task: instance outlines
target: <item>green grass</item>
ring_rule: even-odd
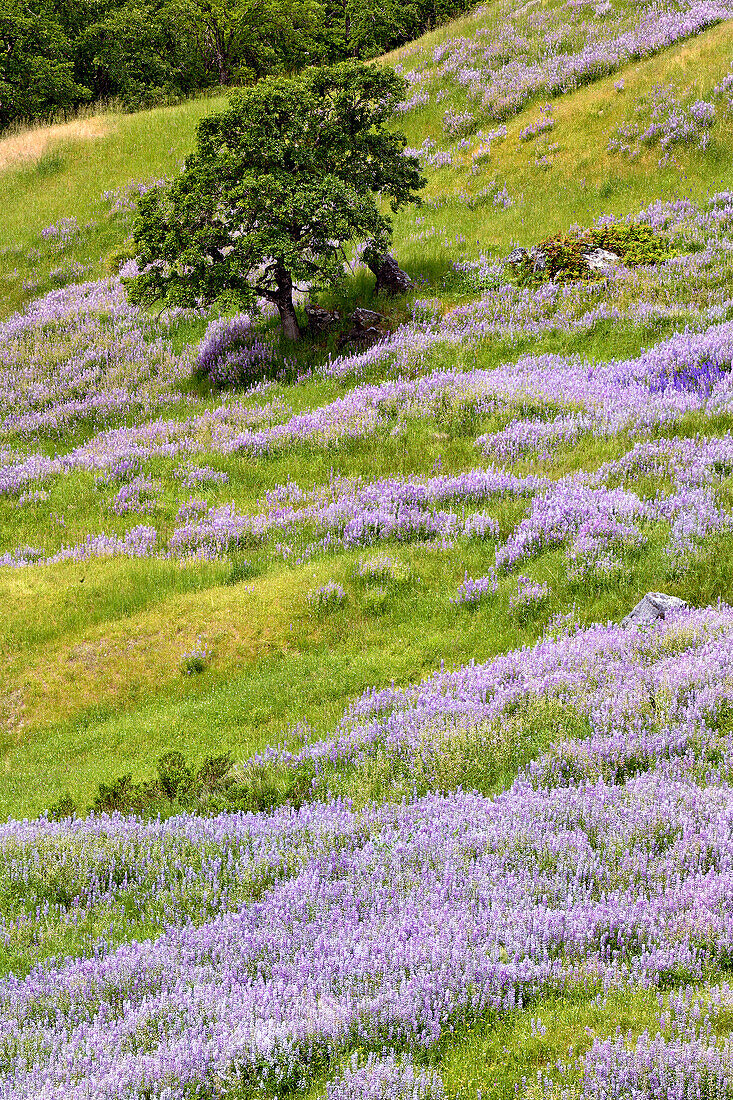
[[[581,990],[573,994],[559,996],[514,1012],[477,1022],[450,1044],[440,1069],[449,1100],[514,1100],[518,1086],[526,1085],[530,1096],[539,1074],[559,1080],[558,1062],[576,1069],[562,1079],[564,1087],[579,1076],[577,1061],[591,1046],[594,1038],[604,1039],[620,1032],[636,1038],[647,1028],[653,1035],[658,1028],[660,1011],[656,995],[650,992],[615,993],[604,999]],[[537,1034],[544,1027],[544,1034]]]
[[[537,1073],[567,1088],[580,1078],[580,1060],[595,1038],[603,1040],[620,1032],[635,1039],[647,1028],[653,1036],[658,1030],[661,1011],[656,995],[648,992],[614,993],[604,998],[582,988],[572,992],[550,997],[538,1004],[500,1014],[491,1012],[469,1024],[459,1025],[431,1062],[442,1080],[447,1100],[514,1100],[518,1094],[534,1100],[540,1100],[542,1094],[537,1085]],[[296,1094],[297,1100],[322,1100],[333,1071],[330,1067],[307,1091]],[[567,1066],[569,1071],[561,1077],[557,1064]],[[537,1022],[546,1030],[538,1035]],[[419,1052],[412,1055],[419,1061]]]
[[[38,161],[8,166],[0,175],[3,239],[7,244],[28,246],[44,226],[64,217],[76,216],[81,223],[98,207],[102,192],[124,186],[130,182],[155,179],[174,170],[190,149],[196,124],[206,115],[221,108],[225,101],[221,98],[200,97],[174,107],[159,108],[132,114],[104,114],[99,117],[100,136],[65,139],[63,129]]]
[[[412,583],[377,600],[352,574],[360,555],[340,554],[300,568],[275,567],[247,584],[226,584],[226,564],[181,569],[159,563],[93,562],[5,573],[5,603],[15,615],[3,640],[5,710],[4,767],[0,777],[0,805],[8,816],[35,815],[66,791],[82,806],[89,803],[98,783],[127,770],[137,779],[149,777],[158,754],[174,748],[193,758],[230,749],[238,760],[287,736],[288,727],[305,720],[317,735],[333,727],[347,703],[373,684],[416,682],[445,661],[448,667],[486,658],[537,639],[551,615],[575,604],[580,622],[619,620],[645,591],[663,589],[699,605],[733,597],[733,538],[725,537],[709,547],[682,579],[667,575],[661,528],[645,550],[634,558],[624,583],[594,590],[579,588],[567,580],[559,551],[547,550],[522,568],[531,578],[549,583],[552,597],[542,609],[521,623],[506,612],[512,577],[502,580],[498,594],[473,609],[456,608],[448,602],[464,574],[481,575],[494,558],[491,549],[466,543],[458,553],[411,550],[398,551],[412,573]],[[304,593],[332,578],[345,586],[346,603],[326,616],[313,618]],[[201,635],[215,651],[212,666],[199,676],[182,677],[179,661]],[[23,608],[33,608],[32,620],[51,623],[55,605],[58,618],[52,638],[22,632]],[[488,789],[503,785],[518,764],[512,764],[504,776],[488,772],[471,783]],[[375,777],[376,788],[393,780]]]
[[[352,574],[361,555],[343,552],[297,568],[269,562],[263,550],[244,551],[252,566],[238,575],[236,561],[200,563],[115,559],[0,572],[0,595],[5,609],[0,634],[0,732],[4,763],[0,776],[0,807],[6,816],[37,814],[67,790],[80,805],[88,805],[99,782],[127,770],[137,779],[148,776],[159,753],[176,748],[195,758],[228,749],[239,759],[287,735],[287,727],[304,720],[321,733],[333,726],[348,703],[372,684],[415,682],[446,661],[450,667],[535,640],[550,616],[575,604],[581,622],[619,620],[645,590],[665,588],[697,605],[733,597],[733,560],[728,539],[699,559],[684,579],[668,578],[660,533],[634,561],[625,584],[592,592],[569,584],[558,551],[546,551],[521,570],[551,586],[551,599],[541,614],[520,625],[506,613],[511,578],[502,583],[500,595],[473,610],[455,608],[449,601],[466,570],[473,576],[483,575],[493,560],[493,544],[462,544],[453,551],[397,549],[414,577],[407,587],[379,596],[358,583]],[[398,438],[387,432],[328,451],[299,448],[255,462],[237,457],[213,460],[231,476],[228,484],[209,499],[251,511],[266,490],[291,479],[305,488],[327,482],[331,474],[363,477],[461,471],[482,463],[473,439],[506,421],[469,418],[469,434],[455,434],[456,422],[417,420]],[[87,530],[126,530],[130,517],[112,517],[90,475],[78,474],[55,482],[48,502],[19,512],[10,500],[0,501],[0,525],[8,548],[28,542],[51,550],[84,537]],[[535,343],[535,350],[629,356],[651,341],[649,330],[605,326],[581,338],[551,336]],[[551,463],[517,463],[517,472],[543,472],[555,477],[581,469],[591,470],[628,449],[632,441],[621,437],[608,440],[587,439],[558,453]],[[510,355],[507,344],[487,342],[471,349],[436,350],[430,365],[494,366]],[[342,387],[313,379],[296,386],[275,387],[294,410],[311,407],[337,396]],[[318,621],[310,614],[304,593],[332,578],[347,588],[345,606]],[[170,476],[173,460],[157,459],[149,469],[167,487],[156,523],[172,525],[178,503]],[[216,653],[210,668],[200,676],[182,677],[179,662],[201,636]],[[524,502],[496,502],[492,509],[506,537],[525,512]],[[671,435],[730,430],[728,417],[711,424],[698,414],[672,429]],[[633,483],[634,491],[653,493],[658,486]],[[53,526],[51,515],[63,515],[66,527]],[[525,341],[511,356],[531,348]]]
[[[19,142],[15,135],[0,144],[0,234],[4,245],[0,253],[0,280],[2,312],[6,314],[56,285],[49,273],[61,262],[75,261],[86,268],[85,277],[95,278],[115,267],[111,258],[124,241],[129,229],[122,218],[110,219],[108,206],[101,201],[103,192],[122,188],[134,181],[145,182],[173,173],[192,147],[195,128],[200,119],[223,106],[223,98],[200,97],[178,106],[128,114],[106,113],[70,126],[53,128],[53,138],[46,143],[43,128],[30,132],[23,148],[27,154],[3,157],[3,146]],[[64,217],[76,217],[83,231],[61,258],[40,239],[41,230]],[[36,284],[36,289],[24,290],[24,280]]]

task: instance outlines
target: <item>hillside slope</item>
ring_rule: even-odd
[[[731,71],[731,15],[722,4],[688,2],[671,8],[665,22],[656,27],[656,7],[562,3],[523,4],[502,0],[419,40],[384,59],[404,72],[414,89],[398,122],[414,150],[429,142],[423,161],[429,180],[424,209],[404,211],[396,220],[395,250],[411,272],[429,282],[456,262],[483,254],[505,254],[515,244],[527,245],[575,224],[588,225],[600,214],[626,216],[655,200],[685,196],[697,201],[728,186],[733,143],[733,118],[726,79]],[[103,115],[86,123],[35,131],[0,142],[0,230],[5,243],[0,259],[5,312],[52,286],[114,270],[115,253],[128,232],[127,220],[114,212],[134,201],[136,189],[174,171],[191,145],[197,120],[224,103],[216,97],[132,115]],[[42,231],[71,216],[81,228],[59,256],[43,247]],[[714,120],[690,118],[689,107],[702,100],[713,104]],[[620,129],[650,131],[645,141],[621,136]]]
[[[0,143],[3,311],[0,346],[0,865],[0,1097],[154,1100],[594,1100],[731,1097],[733,850],[733,193],[730,189],[733,12],[708,0],[665,7],[575,0],[498,1],[387,58],[409,75],[410,93],[399,121],[426,164],[426,202],[396,218],[395,251],[418,285],[404,300],[375,297],[372,277],[360,266],[328,301],[346,311],[358,302],[384,311],[389,334],[368,350],[339,350],[321,338],[284,350],[267,315],[258,330],[279,372],[249,389],[213,388],[199,366],[225,354],[238,326],[198,311],[145,312],[129,304],[119,280],[136,196],[179,163],[210,100],[133,116],[106,116]],[[560,233],[553,255],[573,254],[573,226],[622,256],[597,278],[556,277],[500,258]],[[618,625],[645,592],[663,590],[689,605],[641,631]]]
[[[419,148],[427,138],[428,204],[440,207],[427,213],[416,249],[409,249],[414,230],[406,219],[399,227],[404,253],[416,262],[427,233],[435,251],[452,260],[460,250],[472,258],[477,249],[504,254],[516,243],[527,245],[575,224],[588,225],[600,214],[629,215],[654,200],[685,196],[697,200],[728,186],[733,129],[726,78],[731,70],[731,23],[724,20],[690,35],[690,28],[717,18],[723,9],[688,4],[686,17],[676,14],[664,28],[666,39],[679,34],[679,40],[654,52],[655,7],[612,8],[593,18],[594,4],[485,5],[472,17],[401,52],[393,59],[412,80],[414,107],[402,116],[410,147]],[[714,120],[697,125],[688,108],[702,99],[714,104]],[[622,129],[648,134],[642,141],[620,135]],[[571,29],[564,28],[563,19],[572,18]]]

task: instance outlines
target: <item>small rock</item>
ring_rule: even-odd
[[[342,337],[338,346],[342,348],[348,345],[353,350],[364,350],[376,342],[382,339],[384,335],[383,327],[385,319],[382,315],[374,311],[359,307],[350,315],[351,327]]]
[[[366,331],[379,325],[384,321],[384,317],[377,312],[364,308],[358,307],[352,313],[350,319],[355,327],[360,330]]]
[[[503,263],[511,265],[517,265],[523,263],[526,259],[528,254],[525,248],[518,247],[505,257]]]
[[[680,598],[659,592],[648,592],[622,621],[621,626],[624,628],[649,625],[660,619],[665,619],[668,613],[687,606],[687,602]]]
[[[590,271],[604,273],[611,271],[618,265],[620,258],[617,254],[601,248],[596,248],[584,253],[583,258],[586,265]]]
[[[338,311],[331,311],[312,302],[306,302],[305,309],[309,329],[313,335],[321,333],[341,321],[340,315]]]

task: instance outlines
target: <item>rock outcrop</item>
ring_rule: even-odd
[[[605,274],[613,270],[620,262],[620,258],[616,253],[600,248],[595,248],[582,254],[585,263],[589,270],[595,273]]]
[[[306,302],[305,306],[305,310],[309,331],[314,335],[321,334],[340,322],[341,316],[337,310],[331,311],[312,302]]]
[[[621,626],[625,628],[651,625],[653,623],[661,619],[665,619],[668,613],[687,606],[686,602],[681,598],[658,592],[648,592],[622,621]]]
[[[349,345],[355,348],[363,349],[383,338],[384,332],[381,326],[385,323],[386,319],[380,313],[361,307],[357,307],[350,316],[351,328],[344,334],[339,343],[339,349]]]
[[[393,256],[388,253],[372,258],[367,264],[376,277],[376,289],[377,293],[383,290],[388,294],[392,296],[405,293],[413,288],[412,280],[398,265]]]

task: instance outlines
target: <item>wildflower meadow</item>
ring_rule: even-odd
[[[1,1100],[721,1100],[733,1098],[733,542],[733,10],[712,0],[630,5],[623,0],[496,0],[384,57],[408,82],[396,119],[427,178],[423,202],[395,214],[393,252],[413,284],[405,294],[378,293],[360,250],[345,256],[343,283],[317,296],[324,323],[293,344],[280,335],[275,310],[133,305],[126,287],[138,269],[131,236],[138,199],[179,172],[196,122],[220,101],[199,99],[134,115],[103,115],[98,129],[33,156],[0,142],[4,229],[0,263],[0,1091]],[[677,597],[662,618],[640,625],[625,618],[648,592]],[[377,316],[368,339],[347,326],[358,307]]]

